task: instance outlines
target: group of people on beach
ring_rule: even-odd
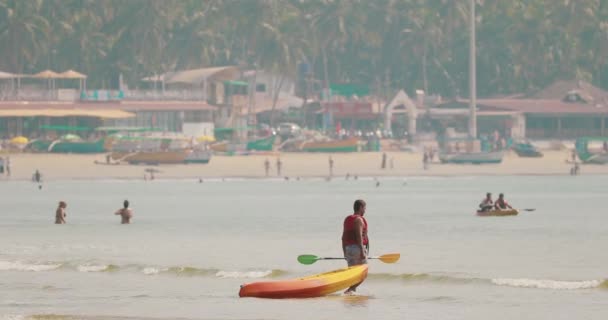
[[[277,177],[278,176],[282,176],[282,173],[283,163],[280,157],[277,157],[276,162]],[[270,174],[271,165],[270,161],[267,157],[264,162],[265,175],[267,178]],[[328,159],[329,171],[329,177],[333,176],[334,161],[330,154]],[[383,156],[382,165],[382,169],[384,169],[386,164],[386,153],[384,153]],[[393,166],[392,161],[392,157],[391,160],[391,169]]]
[[[128,200],[124,200],[123,207],[117,210],[114,214],[121,216],[121,224],[130,224],[131,220],[133,216],[133,210],[128,206],[130,205]],[[55,213],[55,224],[66,224],[66,219],[67,215],[66,213],[67,203],[64,201],[59,201],[59,203]]]
[[[481,202],[479,205],[480,211],[483,212],[494,210],[502,210],[513,209],[506,201],[504,198],[504,194],[500,192],[498,199],[495,201],[493,201],[492,196],[492,194],[488,192],[485,197]]]

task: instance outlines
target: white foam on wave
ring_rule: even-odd
[[[76,269],[80,272],[100,272],[104,271],[108,269],[108,265],[79,265]]]
[[[37,264],[23,263],[19,261],[13,261],[15,262],[7,261],[0,261],[0,271],[31,271],[36,272],[53,270],[59,268],[62,264],[48,264],[50,263],[42,264]]]
[[[158,268],[152,267],[146,267],[141,271],[146,275],[155,275],[161,273],[162,271],[166,271],[167,269]]]
[[[573,281],[544,280],[532,279],[517,279],[500,278],[496,279],[491,279],[492,283],[503,286],[507,286],[529,288],[545,289],[562,290],[568,290],[587,289],[596,288],[600,286],[603,281],[599,280]]]
[[[238,271],[218,271],[215,275],[216,277],[223,278],[262,278],[267,276],[271,274],[273,270],[268,270],[264,271],[248,271],[244,272]]]

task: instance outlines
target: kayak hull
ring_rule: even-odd
[[[508,210],[501,210],[481,211],[477,211],[477,216],[513,216],[519,214],[518,210],[514,209],[510,209]]]
[[[297,279],[273,281],[258,282],[242,285],[239,292],[239,297],[247,297],[270,298],[278,299],[285,298],[307,298],[324,296],[342,290],[344,290],[356,284],[363,282],[367,276],[368,269],[367,265],[360,265]]]

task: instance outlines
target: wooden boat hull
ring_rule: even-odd
[[[81,154],[92,153],[102,153],[107,151],[105,139],[100,139],[94,142],[72,141],[49,141],[39,140],[33,141],[30,145],[30,149],[41,152],[62,153],[77,153]]]
[[[517,143],[519,144],[515,144],[512,148],[518,156],[523,157],[543,157],[543,156],[542,152],[541,152],[533,146],[529,144]]]
[[[280,298],[307,298],[324,296],[342,290],[346,289],[353,285],[363,282],[367,276],[368,270],[367,265],[360,265],[297,279],[289,280],[259,282],[242,285],[239,292],[239,297]]]
[[[177,164],[196,163],[205,164],[209,163],[212,156],[212,152],[207,150],[178,150],[176,151],[145,151],[129,153],[127,152],[116,152],[111,154],[111,158],[115,161],[122,162],[126,162],[130,164],[146,164],[150,165],[167,164]]]
[[[123,153],[114,153],[110,156],[116,161],[122,161],[126,162],[130,164],[147,164],[151,165],[164,164],[178,164],[185,163],[185,160],[188,154],[186,151],[147,151],[143,152]]]
[[[584,163],[589,164],[600,164],[605,165],[603,164],[608,164],[608,154],[604,154],[594,153],[596,154],[591,154],[583,159],[579,154],[579,157]]]
[[[186,163],[194,163],[205,164],[209,163],[212,156],[212,152],[207,150],[195,150],[193,151],[187,155],[184,161]]]
[[[590,164],[608,164],[608,153],[604,150],[598,149],[594,149],[590,148],[589,143],[597,143],[605,141],[608,141],[608,137],[586,137],[577,139],[575,146],[577,154],[579,158],[583,163]]]
[[[272,151],[273,149],[276,136],[268,136],[270,137],[263,138],[256,140],[254,140],[247,142],[246,149],[252,151]]]
[[[354,152],[358,151],[359,138],[350,138],[352,139],[338,140],[325,141],[317,142],[305,142],[300,145],[300,150],[307,152]]]
[[[464,164],[468,163],[473,164],[494,164],[501,163],[503,158],[503,152],[479,152],[477,153],[440,153],[439,158],[442,163]]]
[[[489,216],[511,216],[518,215],[518,210],[514,209],[510,209],[508,210],[501,210],[481,211],[477,211],[476,215],[484,217]]]

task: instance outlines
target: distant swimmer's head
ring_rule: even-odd
[[[128,200],[124,200],[123,205],[125,209],[129,207],[129,201]]]
[[[59,207],[64,208],[68,207],[67,206],[67,203],[64,201],[59,201]]]
[[[366,205],[365,201],[360,199],[359,199],[355,201],[353,207],[355,213],[358,213],[362,215],[365,213]]]
[[[486,195],[487,198],[491,198],[492,194],[488,192]]]
[[[503,192],[502,194],[501,192],[499,195],[499,198],[503,198],[504,196]]]

